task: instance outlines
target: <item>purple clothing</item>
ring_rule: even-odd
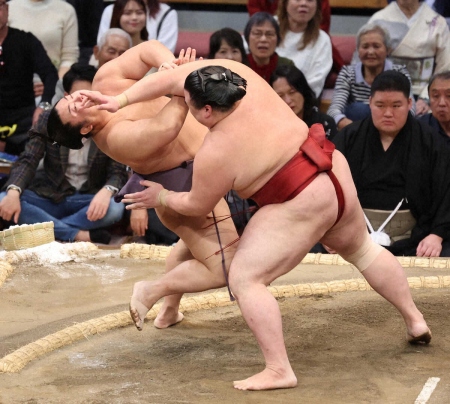
[[[177,192],[190,192],[192,185],[193,159],[183,163],[178,167],[168,170],[144,175],[136,173],[133,173],[125,185],[114,197],[116,202],[121,202],[125,195],[128,194],[142,191],[146,188],[139,183],[141,180],[147,180],[159,183],[166,189]]]

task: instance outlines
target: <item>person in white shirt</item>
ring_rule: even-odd
[[[148,32],[148,39],[156,39],[166,46],[169,49],[174,53],[178,37],[178,16],[176,11],[164,3],[161,3],[157,0],[146,0],[148,10],[146,28]],[[98,41],[101,36],[110,26],[114,5],[110,5],[105,8],[102,16],[98,33]]]
[[[326,78],[332,67],[333,62],[332,55],[332,48],[330,38],[324,31],[320,30],[321,14],[321,10],[317,0],[281,0],[279,5],[277,17],[280,26],[281,42],[276,49],[278,55],[292,60],[298,69],[300,69],[305,76],[309,85],[313,90],[318,99],[324,87]]]

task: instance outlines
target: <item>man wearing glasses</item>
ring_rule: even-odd
[[[46,109],[50,109],[50,103],[54,93],[58,75],[56,70],[41,43],[34,35],[8,26],[8,5],[5,0],[0,0],[0,150],[17,156],[23,149],[28,138],[27,132],[33,124],[37,122],[40,114]],[[44,91],[40,105],[36,107],[33,85],[33,73],[38,74],[44,83]]]

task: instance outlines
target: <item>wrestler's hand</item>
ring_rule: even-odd
[[[182,49],[181,50],[178,58],[174,60],[174,63],[178,66],[188,63],[196,61],[196,49],[194,49],[190,47],[189,46],[186,50]],[[203,60],[202,56],[201,58],[200,56],[199,60]]]
[[[159,72],[161,71],[168,70],[172,70],[178,67],[178,65],[173,62],[163,62],[159,68],[158,70]]]
[[[142,191],[125,195],[122,202],[128,204],[125,209],[146,209],[155,208],[161,206],[161,205],[158,199],[159,192],[165,188],[162,185],[151,181],[144,180],[139,183],[147,188]]]
[[[92,221],[96,221],[102,219],[106,214],[108,210],[112,195],[110,191],[105,188],[101,188],[97,193],[92,200],[86,213],[88,220]]]
[[[148,213],[146,209],[141,209],[139,210],[133,210],[131,211],[130,220],[130,225],[132,230],[135,235],[140,236],[144,236],[146,231],[148,228]]]
[[[430,234],[421,241],[418,246],[415,254],[419,257],[439,257],[442,250],[442,243],[443,239],[441,237],[434,234]]]
[[[81,104],[79,108],[88,108],[92,107],[93,102],[98,110],[105,110],[112,113],[117,112],[120,108],[119,102],[115,96],[108,96],[96,91],[81,90],[78,95],[84,97],[80,99]]]

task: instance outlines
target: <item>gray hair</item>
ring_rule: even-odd
[[[429,91],[431,86],[436,79],[446,80],[450,80],[450,70],[449,70],[434,74],[430,79],[428,85],[428,93]]]
[[[388,51],[389,52],[391,48],[391,39],[388,30],[376,22],[372,22],[364,25],[358,30],[356,38],[357,43],[356,44],[357,49],[359,49],[361,36],[369,33],[374,32],[378,33],[382,36],[384,45]]]
[[[100,50],[105,44],[107,40],[110,36],[114,36],[114,35],[122,37],[127,40],[129,44],[129,48],[133,47],[132,46],[132,39],[130,35],[126,32],[123,30],[119,28],[111,28],[106,31],[105,32],[100,38],[97,45]]]

